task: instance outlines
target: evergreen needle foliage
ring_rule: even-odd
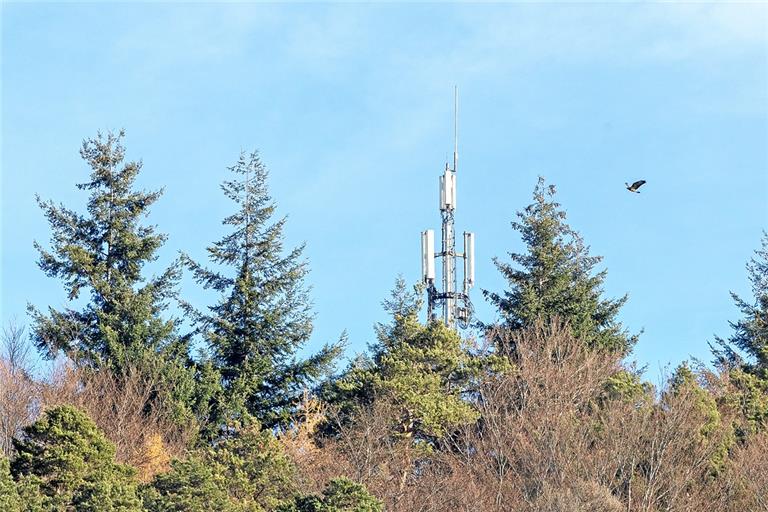
[[[752,303],[743,299],[735,293],[731,293],[732,298],[742,314],[742,318],[729,324],[735,332],[727,340],[717,337],[716,339],[722,350],[716,351],[719,363],[734,367],[740,367],[744,370],[764,380],[768,380],[768,233],[764,232],[761,241],[761,248],[755,251],[756,256],[749,261],[746,267],[754,298]],[[746,358],[740,354],[746,354]]]
[[[722,368],[730,370],[730,379],[735,389],[736,395],[732,400],[742,412],[746,420],[746,424],[738,429],[739,436],[765,428],[768,424],[768,233],[764,232],[761,241],[761,248],[755,251],[756,255],[746,265],[754,299],[751,303],[732,292],[731,295],[742,314],[742,318],[729,324],[734,332],[727,340],[716,336],[716,342],[719,348],[712,347],[718,365]]]
[[[0,356],[0,436],[5,440],[0,461],[0,512],[362,512],[474,510],[646,512],[704,510],[741,511],[764,510],[768,501],[768,257],[768,233],[747,268],[755,301],[732,295],[742,314],[728,339],[717,338],[717,371],[682,364],[658,390],[641,380],[641,372],[622,363],[635,341],[616,319],[626,298],[604,299],[605,272],[566,219],[552,188],[540,178],[532,201],[512,224],[526,246],[508,262],[494,261],[509,285],[505,291],[483,293],[498,309],[502,322],[483,331],[489,351],[438,321],[419,322],[424,290],[399,280],[383,305],[389,320],[375,325],[376,341],[335,379],[325,380],[344,342],[328,345],[305,359],[298,357],[311,336],[312,320],[303,247],[284,248],[285,218],[275,220],[275,205],[268,193],[268,174],[257,153],[242,154],[221,189],[237,208],[223,221],[227,234],[208,248],[208,267],[185,255],[158,276],[146,277],[146,265],[154,261],[166,237],[142,221],[160,194],[134,188],[141,164],[125,161],[122,132],[86,140],[80,153],[90,167],[87,208],[81,212],[38,199],[53,232],[49,249],[37,244],[41,270],[61,282],[69,300],[63,308],[41,311],[30,305],[32,339],[47,359],[63,351],[73,362],[41,379],[26,363],[20,328],[7,330]],[[216,298],[202,311],[175,295],[183,267]],[[179,336],[174,320],[166,317],[171,299],[177,299],[194,327],[188,335]],[[201,358],[189,358],[192,341],[202,341]],[[319,385],[319,397],[305,391]]]
[[[10,463],[8,459],[0,455],[0,510],[7,512],[21,512],[21,502],[16,485],[10,473]]]
[[[197,391],[187,343],[177,335],[174,322],[163,318],[170,300],[175,296],[181,269],[176,262],[159,275],[146,278],[143,273],[145,265],[156,260],[157,252],[166,240],[166,235],[157,233],[154,226],[142,225],[142,220],[163,192],[135,190],[135,181],[142,167],[141,162],[125,161],[124,131],[84,141],[80,154],[91,169],[89,181],[76,186],[89,193],[85,214],[48,201],[37,200],[52,229],[51,250],[34,243],[40,254],[39,265],[46,275],[61,280],[70,302],[68,306],[59,310],[49,307],[46,314],[29,304],[28,309],[32,319],[32,338],[45,356],[52,358],[61,350],[78,365],[110,370],[119,375],[134,367],[162,377],[172,391],[173,412],[180,421],[189,419]],[[89,297],[80,297],[86,290]]]
[[[566,222],[566,214],[555,200],[555,186],[546,184],[540,177],[533,194],[534,202],[517,214],[519,220],[512,222],[512,227],[519,232],[527,250],[521,253],[510,253],[511,263],[493,260],[510,287],[500,293],[484,290],[484,294],[498,310],[506,327],[517,330],[534,325],[538,319],[546,321],[556,317],[568,323],[575,335],[585,340],[591,347],[628,353],[636,340],[636,336],[629,336],[616,318],[621,306],[627,301],[627,296],[616,299],[604,299],[601,293],[606,271],[595,272],[595,267],[603,258],[589,255],[589,249],[578,234]]]
[[[205,447],[190,453],[189,460],[173,462],[171,471],[156,476],[151,485],[144,489],[144,505],[149,512],[191,511],[256,512],[271,511],[282,505],[290,502],[295,493],[293,466],[272,432],[261,430],[260,425],[251,418],[246,418],[246,424],[237,424],[213,446]]]
[[[303,246],[284,252],[283,245],[285,218],[274,221],[275,205],[268,193],[268,172],[256,152],[240,155],[238,162],[229,169],[235,176],[222,184],[223,193],[238,206],[238,210],[223,221],[232,231],[207,249],[210,262],[223,270],[210,270],[186,255],[183,260],[201,286],[219,293],[219,301],[202,312],[185,302],[183,306],[211,350],[213,364],[220,374],[223,391],[214,405],[214,417],[221,423],[250,414],[268,428],[287,423],[294,406],[305,388],[312,385],[330,370],[341,349],[341,344],[327,345],[318,353],[304,360],[297,359],[296,354],[307,342],[312,332],[311,306],[304,281],[308,271],[307,265],[302,256]]]
[[[217,475],[209,465],[197,458],[187,460],[176,460],[171,463],[171,470],[156,476],[152,483],[143,490],[143,500],[144,508],[149,512],[233,512],[237,510],[227,495],[221,475]]]
[[[321,496],[312,495],[296,497],[294,502],[279,508],[276,512],[383,512],[383,506],[381,501],[371,495],[365,487],[346,478],[342,477],[331,480]]]
[[[165,235],[157,233],[154,227],[141,225],[141,220],[161,195],[161,191],[139,191],[134,189],[135,180],[141,169],[140,162],[125,162],[124,131],[116,135],[99,136],[84,142],[80,154],[91,169],[90,181],[76,186],[90,193],[86,214],[38,198],[38,202],[52,229],[51,251],[35,243],[40,255],[39,266],[48,276],[61,279],[69,300],[74,302],[85,289],[91,295],[82,309],[66,308],[60,311],[49,307],[47,315],[29,305],[33,321],[33,338],[42,352],[52,358],[60,349],[78,362],[93,363],[107,361],[119,367],[127,357],[137,355],[146,350],[157,351],[168,348],[175,341],[173,323],[160,317],[173,295],[179,275],[179,266],[173,265],[160,275],[147,280],[142,274],[143,266],[157,258],[156,253],[166,239]]]
[[[477,411],[464,398],[480,375],[501,364],[501,360],[495,357],[471,352],[456,331],[447,327],[441,321],[432,321],[425,325],[419,322],[418,314],[422,307],[420,286],[410,291],[402,278],[398,278],[389,300],[384,301],[383,306],[393,319],[387,324],[376,324],[377,342],[371,346],[372,358],[361,358],[355,361],[343,375],[325,389],[325,399],[339,407],[343,415],[352,415],[359,407],[371,404],[377,397],[392,401],[400,413],[394,427],[394,434],[401,438],[433,444],[452,429],[477,419]]]
[[[132,468],[116,463],[114,459],[115,448],[98,429],[91,419],[81,411],[69,406],[60,406],[47,411],[41,419],[26,428],[21,439],[13,441],[18,454],[11,465],[12,474],[22,485],[22,497],[30,510],[29,502],[38,502],[43,510],[53,511],[114,512],[142,511],[136,489],[135,472]]]

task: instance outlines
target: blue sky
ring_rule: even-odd
[[[0,316],[26,322],[25,304],[62,306],[66,301],[60,285],[37,270],[33,239],[47,244],[50,232],[34,202],[34,193],[80,208],[86,197],[73,186],[88,177],[78,152],[81,141],[101,130],[126,128],[128,157],[143,160],[142,188],[166,187],[149,220],[169,235],[156,270],[182,250],[203,259],[204,247],[224,233],[219,221],[233,209],[217,188],[241,150],[258,149],[271,171],[271,190],[282,214],[288,214],[287,243],[306,242],[317,323],[310,350],[348,330],[352,353],[373,340],[372,323],[386,319],[380,306],[399,273],[411,282],[420,279],[419,232],[439,228],[437,178],[452,149],[453,85],[460,90],[460,163],[457,229],[477,232],[477,283],[473,298],[481,320],[495,317],[478,288],[498,290],[505,286],[490,259],[522,248],[509,223],[529,201],[538,174],[555,184],[570,221],[604,262],[607,296],[631,295],[620,317],[631,331],[644,330],[634,355],[654,380],[664,365],[692,357],[710,360],[707,342],[728,332],[727,320],[737,317],[728,290],[749,294],[744,266],[768,224],[768,8],[763,4],[560,3],[554,4],[50,4],[2,3],[2,271]],[[181,292],[201,306],[212,300],[186,279]],[[643,177],[648,183],[639,195],[627,193],[622,183]]]

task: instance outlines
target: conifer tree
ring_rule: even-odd
[[[35,423],[25,428],[23,436],[14,442],[17,454],[11,465],[11,471],[15,479],[22,482],[23,496],[33,495],[42,506],[42,510],[56,511],[111,512],[141,511],[134,469],[114,462],[115,448],[83,412],[69,406],[60,406],[49,410]]]
[[[425,440],[440,438],[455,426],[473,421],[477,418],[477,413],[469,403],[462,399],[462,395],[481,370],[483,361],[472,356],[467,350],[459,334],[439,321],[430,321],[426,326],[417,319],[422,304],[418,287],[409,294],[404,280],[399,278],[390,300],[384,301],[384,308],[393,316],[390,324],[378,324],[376,328],[378,343],[372,348],[375,367],[371,386],[379,393],[383,393],[393,398],[402,409],[399,429],[402,436]]]
[[[7,512],[21,512],[21,502],[16,485],[10,473],[10,465],[9,460],[0,454],[0,510]]]
[[[268,192],[268,171],[255,152],[241,155],[237,163],[229,169],[235,176],[222,184],[223,194],[238,206],[237,211],[222,221],[232,231],[208,248],[209,259],[218,269],[211,270],[185,256],[184,261],[199,284],[218,293],[219,300],[205,311],[199,311],[186,302],[182,305],[195,323],[211,351],[212,361],[221,376],[223,392],[213,406],[215,419],[225,422],[249,414],[255,417],[267,428],[287,422],[303,390],[329,371],[341,348],[340,344],[324,346],[320,352],[306,359],[297,359],[296,354],[307,342],[312,332],[311,308],[304,280],[308,271],[300,246],[285,252],[283,246],[285,218],[273,221],[276,207]]]
[[[741,411],[745,422],[737,428],[737,434],[742,438],[749,433],[764,429],[768,424],[768,233],[764,232],[761,241],[761,248],[755,251],[756,257],[751,258],[746,265],[754,299],[750,302],[731,292],[731,296],[742,313],[742,318],[729,324],[734,332],[727,340],[716,336],[716,342],[719,348],[712,347],[718,366],[729,370],[729,380],[733,388],[732,396],[727,398]]]
[[[177,460],[172,462],[170,471],[155,476],[152,482],[143,489],[144,507],[150,512],[193,511],[261,512],[275,510],[282,505],[290,504],[296,492],[295,469],[274,433],[263,429],[253,418],[246,416],[242,421],[233,422],[228,430],[212,445],[202,447],[189,453],[187,460]]]
[[[35,242],[40,258],[38,264],[47,276],[60,279],[70,303],[62,309],[50,307],[46,313],[29,304],[28,309],[33,321],[32,338],[44,355],[52,359],[61,350],[78,365],[109,370],[121,375],[128,366],[140,368],[163,378],[173,390],[172,402],[179,418],[186,416],[195,391],[193,379],[195,371],[190,367],[188,343],[176,334],[174,322],[163,317],[168,301],[174,297],[181,271],[177,262],[158,275],[146,278],[144,267],[157,259],[157,252],[166,240],[166,235],[157,232],[155,227],[141,223],[163,191],[136,190],[135,182],[142,166],[141,162],[125,161],[124,131],[85,140],[79,153],[91,169],[90,180],[76,186],[89,194],[86,211],[82,213],[50,201],[37,200],[52,230],[50,250]]]
[[[729,324],[734,332],[727,340],[717,337],[716,339],[722,350],[715,350],[719,362],[732,367],[740,367],[748,373],[752,374],[764,380],[768,380],[768,233],[764,232],[761,241],[761,248],[755,251],[756,257],[751,258],[746,267],[754,298],[752,302],[743,299],[735,293],[731,293],[732,298],[742,314],[742,318]]]
[[[333,478],[323,491],[322,496],[313,495],[303,496],[297,496],[294,501],[278,508],[276,512],[382,512],[383,504],[375,496],[371,495],[364,485],[352,481],[345,477]]]
[[[671,377],[668,388],[665,393],[675,397],[683,397],[688,403],[692,405],[701,424],[698,434],[698,441],[704,443],[716,438],[719,442],[713,450],[710,461],[711,469],[713,476],[722,471],[727,459],[728,453],[735,439],[733,425],[723,424],[722,415],[717,406],[717,400],[710,392],[702,387],[698,381],[698,377],[689,367],[686,361],[678,366]]]
[[[221,475],[217,475],[207,463],[195,458],[191,458],[187,460],[172,460],[170,471],[156,475],[150,485],[144,486],[142,496],[144,509],[148,512],[234,512],[238,510],[228,497]]]
[[[30,305],[29,310],[33,318],[33,338],[39,348],[50,358],[61,349],[75,361],[85,364],[108,363],[114,367],[120,367],[126,359],[149,350],[154,352],[170,348],[175,340],[173,322],[160,318],[168,300],[173,296],[179,275],[178,265],[173,265],[158,276],[146,279],[142,272],[145,265],[156,259],[158,250],[166,240],[166,236],[156,232],[155,227],[140,224],[150,207],[161,195],[161,191],[141,191],[134,188],[136,178],[141,169],[141,162],[125,162],[124,131],[84,141],[80,154],[92,171],[88,182],[76,186],[90,193],[85,214],[38,198],[38,203],[52,228],[51,251],[35,243],[40,255],[39,266],[47,276],[61,279],[72,306],[59,310],[49,307],[46,315]],[[90,295],[81,309],[75,307],[76,301],[85,290]]]
[[[323,491],[324,512],[381,512],[383,509],[382,503],[375,497],[361,484],[352,481],[347,478],[343,477],[332,479]]]
[[[540,177],[533,194],[534,202],[517,214],[519,221],[512,221],[512,227],[519,232],[526,247],[526,252],[509,254],[513,262],[507,263],[495,258],[494,263],[508,283],[508,289],[498,293],[484,290],[484,294],[498,310],[506,327],[517,330],[534,324],[537,319],[548,321],[555,316],[569,324],[575,335],[584,338],[591,347],[627,353],[636,340],[636,336],[628,335],[616,318],[620,308],[627,301],[627,296],[616,299],[602,299],[602,285],[606,276],[606,271],[595,272],[595,267],[603,258],[589,255],[589,250],[577,232],[566,223],[566,214],[555,200],[555,187],[547,184]]]
[[[426,325],[419,322],[418,315],[421,308],[420,289],[416,287],[410,292],[402,278],[398,278],[390,299],[383,302],[383,306],[392,318],[390,323],[376,325],[377,342],[371,346],[372,357],[357,359],[345,373],[324,389],[324,398],[338,407],[343,416],[351,415],[359,407],[371,404],[378,397],[387,398],[393,402],[399,410],[394,434],[402,438],[432,444],[456,426],[473,421],[478,417],[476,411],[464,397],[479,376],[500,364],[499,358],[471,352],[456,331],[447,327],[441,321],[432,321]]]

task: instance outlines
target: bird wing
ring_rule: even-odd
[[[645,184],[647,182],[644,180],[638,180],[632,184],[632,188],[638,188]]]

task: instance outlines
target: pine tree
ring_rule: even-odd
[[[283,447],[272,431],[263,429],[253,418],[247,416],[240,422],[235,422],[232,429],[213,446],[201,450],[200,458],[220,477],[229,496],[245,510],[272,510],[291,498],[295,493],[296,480],[295,469]]]
[[[755,251],[756,256],[751,259],[746,266],[754,298],[752,303],[743,299],[735,293],[731,293],[732,298],[742,314],[742,318],[729,324],[734,332],[727,340],[717,337],[716,339],[722,350],[715,350],[719,363],[732,367],[739,367],[761,379],[768,380],[768,233],[764,232],[761,241],[761,248]]]
[[[7,512],[21,512],[21,502],[16,485],[10,473],[10,465],[9,460],[0,454],[0,510]]]
[[[188,344],[177,335],[173,321],[161,317],[174,295],[181,270],[177,262],[158,275],[148,279],[144,275],[144,267],[155,260],[167,236],[156,232],[156,228],[140,223],[163,192],[135,190],[135,181],[142,167],[140,162],[125,162],[124,131],[116,135],[112,133],[84,141],[80,154],[91,169],[90,180],[76,186],[89,193],[86,212],[82,213],[38,198],[38,202],[52,229],[51,250],[34,243],[40,255],[38,264],[47,276],[60,279],[71,303],[60,310],[50,306],[45,314],[33,306],[27,306],[33,321],[32,338],[44,355],[52,359],[61,350],[78,365],[110,370],[121,376],[128,366],[151,372],[172,383],[176,413],[184,417],[194,392],[194,371],[190,366]],[[87,291],[88,297],[80,297]]]
[[[342,477],[332,479],[323,491],[323,500],[326,512],[379,512],[383,510],[382,503],[376,498],[361,484],[352,481],[347,478]]]
[[[114,462],[115,448],[83,412],[69,406],[60,406],[49,410],[35,423],[25,428],[23,438],[13,441],[18,454],[11,464],[11,472],[24,491],[23,496],[32,495],[41,505],[42,510],[63,511],[76,510],[86,512],[125,512],[141,510],[133,468]]]
[[[432,321],[426,325],[419,322],[418,315],[421,308],[420,288],[416,287],[410,292],[403,278],[398,278],[390,299],[383,302],[384,309],[391,315],[391,323],[376,325],[377,342],[371,346],[372,357],[358,359],[337,379],[326,387],[323,394],[325,399],[339,408],[343,416],[351,416],[358,408],[371,404],[378,396],[391,400],[398,410],[393,432],[396,436],[419,443],[433,444],[454,427],[474,421],[477,417],[476,411],[464,397],[483,372],[490,371],[501,363],[499,358],[478,353],[472,353],[456,331],[445,326],[442,322]]]
[[[431,321],[425,325],[418,321],[418,313],[421,309],[420,291],[417,287],[409,294],[405,282],[399,278],[389,300],[384,302],[384,307],[392,316],[392,323],[376,325],[378,342],[373,348],[374,369],[372,387],[379,393],[392,397],[402,410],[398,434],[420,440],[439,439],[453,427],[476,420],[478,414],[469,403],[462,399],[462,395],[480,370],[482,361],[468,353],[459,334],[439,321]]]
[[[224,435],[217,439],[215,444],[201,447],[191,452],[186,460],[172,462],[170,471],[156,475],[151,483],[143,488],[144,507],[150,512],[191,511],[203,511],[254,512],[275,510],[279,507],[291,503],[296,491],[295,468],[272,431],[263,430],[253,418],[247,416],[241,421],[233,422]]]
[[[331,480],[323,491],[322,496],[312,495],[295,497],[294,501],[278,508],[276,512],[382,512],[383,504],[375,496],[371,495],[364,485],[352,481],[345,477],[339,477]]]
[[[307,343],[312,331],[311,308],[304,280],[308,272],[307,265],[302,256],[303,245],[284,253],[283,246],[285,218],[272,222],[276,207],[268,193],[268,172],[256,152],[242,155],[230,170],[235,176],[221,185],[224,195],[238,205],[238,210],[222,222],[233,230],[207,249],[210,261],[223,271],[210,270],[185,255],[185,263],[202,286],[219,294],[219,301],[203,313],[185,302],[184,307],[211,350],[213,364],[220,374],[224,391],[214,407],[214,417],[223,422],[248,414],[253,415],[267,428],[286,423],[303,390],[329,371],[341,348],[340,344],[324,346],[320,352],[304,360],[297,360],[296,353]]]
[[[225,491],[226,483],[222,479],[222,475],[217,475],[208,463],[197,458],[192,458],[188,460],[176,460],[172,462],[170,471],[156,475],[151,484],[144,487],[142,495],[144,508],[148,512],[234,512],[238,510]]]
[[[533,194],[534,202],[517,214],[519,220],[512,222],[512,227],[520,233],[527,250],[523,253],[509,253],[513,263],[502,262],[496,257],[494,263],[507,281],[510,288],[500,293],[484,290],[484,294],[499,311],[505,327],[518,330],[534,324],[537,319],[549,320],[555,316],[569,324],[575,335],[581,337],[592,347],[628,353],[637,337],[628,335],[616,318],[621,306],[627,301],[627,296],[612,300],[602,298],[602,285],[606,276],[606,270],[595,273],[594,268],[603,258],[589,255],[589,249],[578,234],[566,222],[566,214],[554,200],[555,186],[546,186],[544,178],[540,178]]]
[[[161,314],[174,293],[179,274],[178,265],[172,265],[160,275],[147,280],[142,274],[143,267],[157,258],[156,253],[166,239],[165,235],[156,233],[154,226],[142,226],[139,221],[148,214],[148,209],[161,195],[161,191],[148,192],[134,190],[134,183],[141,168],[140,162],[124,162],[125,150],[122,141],[124,135],[122,131],[117,135],[111,134],[84,141],[80,154],[92,170],[89,181],[76,187],[90,192],[85,215],[49,201],[37,200],[52,229],[51,252],[35,242],[40,255],[39,266],[47,276],[61,279],[72,305],[86,289],[91,295],[82,309],[66,308],[59,310],[49,307],[46,315],[30,305],[29,309],[34,321],[32,336],[38,347],[50,358],[61,349],[75,361],[86,364],[106,362],[118,367],[128,358],[148,350],[157,351],[171,346],[175,338],[173,322],[161,319]]]

